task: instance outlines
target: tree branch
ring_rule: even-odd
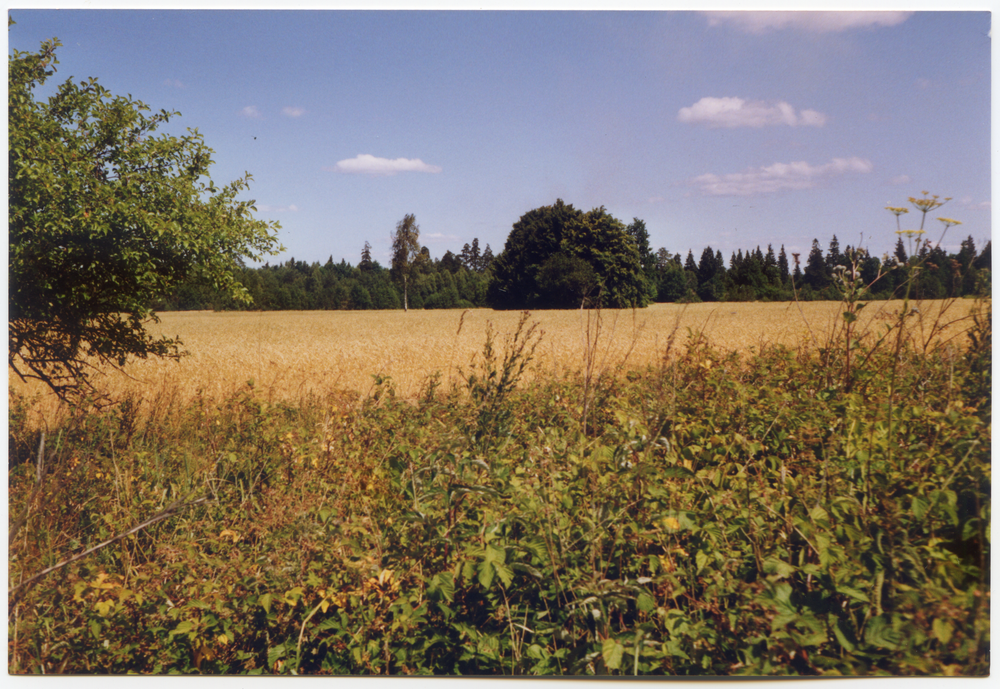
[[[204,503],[209,500],[207,496],[188,502],[175,502],[159,513],[123,533],[69,558],[55,565],[45,569],[10,590],[8,594],[11,598],[9,604],[12,608],[27,591],[29,587],[36,583],[49,574],[119,541],[128,536],[167,518],[184,508]]]

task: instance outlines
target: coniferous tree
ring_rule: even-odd
[[[784,246],[782,243],[777,261],[778,272],[782,285],[789,279],[789,264]]]
[[[812,247],[806,262],[806,266],[804,270],[804,282],[815,291],[820,291],[826,287],[829,281],[824,255],[817,239],[813,239]]]
[[[691,272],[695,274],[697,273],[697,264],[694,259],[692,250],[690,248],[684,264],[684,269]]]
[[[369,242],[365,241],[361,256],[361,260],[358,267],[362,272],[367,272],[373,269],[374,265],[371,256],[371,246]],[[332,257],[331,255],[330,263],[332,264]]]
[[[838,238],[834,234],[829,245],[828,251],[824,260],[826,269],[827,276],[832,276],[835,268],[843,263],[844,257],[840,249]]]

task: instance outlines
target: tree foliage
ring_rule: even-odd
[[[558,199],[554,205],[530,210],[514,225],[503,250],[493,262],[491,280],[487,299],[491,307],[499,309],[530,308],[579,308],[582,304],[615,308],[643,307],[648,303],[648,291],[636,243],[623,224],[601,207],[585,213]]]
[[[62,396],[85,385],[91,364],[124,365],[129,357],[180,356],[179,340],[149,335],[144,325],[155,318],[149,304],[185,280],[196,279],[241,301],[249,297],[235,276],[244,259],[255,260],[276,250],[278,224],[253,219],[254,202],[237,200],[251,179],[249,174],[220,189],[209,179],[212,152],[196,129],[183,136],[155,135],[156,130],[180,114],[163,110],[151,115],[147,105],[130,97],[113,96],[93,78],[78,82],[68,79],[43,103],[33,95],[55,72],[57,40],[44,42],[37,54],[13,50],[9,58],[9,365],[19,377],[41,379]]]
[[[416,223],[414,214],[407,214],[397,225],[395,230],[391,237],[391,272],[394,280],[403,287],[403,298],[404,310],[408,310],[409,304],[408,295],[409,281],[415,267],[421,260],[421,248],[419,242],[419,227]]]

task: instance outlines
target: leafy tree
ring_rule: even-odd
[[[403,301],[404,311],[408,311],[409,303],[409,283],[415,267],[420,261],[421,255],[421,248],[419,244],[419,227],[416,223],[413,214],[408,214],[397,224],[395,232],[390,236],[392,253],[391,270],[394,280],[403,287]]]
[[[448,272],[454,274],[464,267],[461,259],[449,250],[442,257],[439,263],[439,268]]]
[[[560,251],[554,254],[541,265],[538,274],[538,284],[546,299],[546,308],[578,308],[586,299],[594,294],[598,287],[598,278],[592,266],[584,259]]]
[[[652,297],[643,272],[637,247],[623,224],[600,207],[592,210],[568,225],[562,248],[569,254],[583,259],[591,265],[597,277],[599,298],[591,300],[591,304],[612,308],[624,308],[645,307]]]
[[[535,209],[525,214],[514,225],[503,250],[494,261],[487,297],[488,304],[496,309],[569,307],[566,296],[586,283],[589,274],[574,257],[588,264],[593,273],[600,298],[590,303],[615,308],[645,306],[648,300],[636,246],[623,224],[607,213],[603,207],[584,213],[558,199],[555,204]],[[557,287],[557,295],[547,291]],[[552,258],[561,253],[565,258]]]
[[[55,73],[57,39],[44,42],[37,54],[13,50],[8,59],[9,342],[9,366],[20,377],[41,379],[61,396],[91,386],[87,378],[93,362],[122,367],[130,357],[180,357],[180,340],[150,335],[145,326],[157,318],[150,306],[186,281],[198,281],[239,301],[249,301],[249,294],[238,280],[244,259],[256,260],[278,249],[276,234],[279,225],[253,219],[254,202],[236,200],[252,179],[249,174],[220,189],[209,179],[212,152],[196,129],[183,136],[155,135],[157,128],[180,114],[163,110],[151,116],[147,105],[130,97],[113,96],[93,78],[79,82],[67,79],[46,102],[36,101],[33,92]]]
[[[626,229],[633,240],[639,255],[640,266],[647,283],[647,290],[651,299],[655,299],[657,294],[657,258],[651,248],[649,241],[649,234],[644,221],[634,217],[632,222]]]
[[[679,263],[667,262],[658,274],[656,299],[660,302],[677,302],[686,296],[689,289],[687,279],[687,275]]]

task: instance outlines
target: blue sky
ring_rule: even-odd
[[[388,263],[389,235],[404,214],[415,214],[423,242],[437,258],[476,238],[499,254],[513,223],[525,212],[560,199],[584,210],[603,205],[623,222],[644,219],[654,248],[698,256],[705,245],[729,253],[769,244],[805,254],[816,237],[825,249],[832,235],[881,255],[895,245],[895,218],[885,209],[925,190],[954,199],[937,213],[963,221],[944,243],[953,248],[970,233],[980,247],[991,234],[991,89],[990,16],[989,12],[776,13],[622,12],[31,10],[14,10],[8,48],[36,50],[43,39],[59,37],[57,82],[94,76],[113,93],[129,94],[153,107],[182,112],[167,130],[177,134],[196,126],[215,153],[214,181],[224,184],[250,171],[259,217],[281,222],[282,259],[358,262],[366,239],[383,265]]]

